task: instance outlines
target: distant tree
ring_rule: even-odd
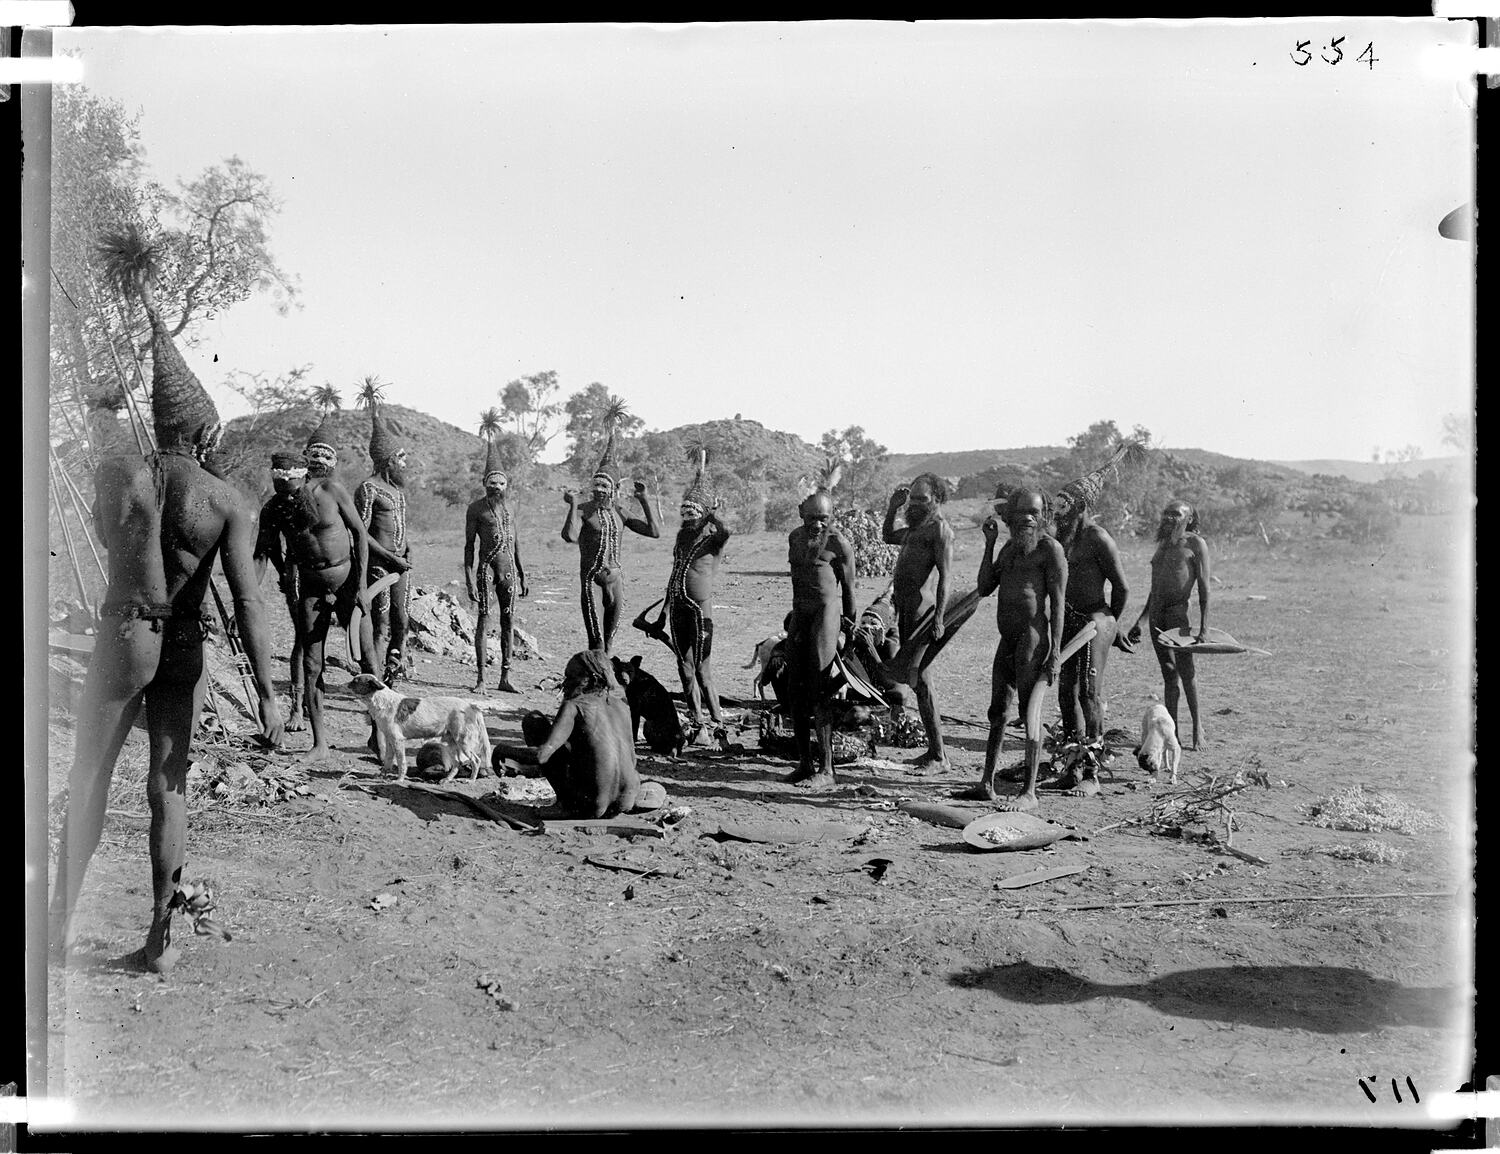
[[[1452,447],[1461,455],[1470,454],[1473,441],[1473,418],[1467,414],[1449,413],[1442,418],[1442,443]]]
[[[850,507],[883,509],[889,490],[891,471],[887,460],[888,452],[885,446],[868,437],[862,426],[850,426],[841,431],[829,430],[820,438],[819,447],[831,463],[841,466],[836,498],[838,504]]]
[[[570,452],[565,462],[568,470],[582,483],[592,475],[602,451],[605,439],[606,417],[613,412],[617,415],[614,424],[617,452],[623,449],[622,441],[644,427],[644,420],[623,410],[624,402],[611,394],[601,383],[595,382],[569,397],[564,407],[568,418],[565,430],[570,442]]]
[[[329,382],[313,390],[313,400],[323,414],[342,409],[342,397],[338,389]]]
[[[296,302],[296,283],[279,267],[269,248],[269,222],[279,209],[268,181],[235,156],[208,168],[191,181],[178,181],[175,191],[148,178],[138,116],[128,117],[121,103],[96,96],[82,86],[64,86],[52,93],[51,289],[50,396],[53,425],[81,445],[91,400],[127,401],[140,447],[149,448],[149,324],[139,302],[113,291],[104,277],[98,242],[103,234],[136,230],[153,245],[159,268],[151,291],[165,325],[182,346],[193,346],[203,322],[257,293],[269,294],[283,313]],[[88,495],[90,482],[85,472],[73,479]]]
[[[1186,462],[1172,460],[1156,450],[1133,462],[1120,464],[1090,508],[1095,520],[1113,534],[1130,533],[1145,535],[1155,528],[1155,512],[1173,497],[1185,497],[1179,490],[1198,476],[1195,469]],[[1095,421],[1083,432],[1068,439],[1068,454],[1049,460],[1035,470],[1047,491],[1052,492],[1105,464],[1127,439],[1152,450],[1153,437],[1146,427],[1136,424],[1128,438],[1122,434],[1114,420]]]
[[[376,375],[365,375],[356,394],[356,408],[367,409],[383,400],[385,389],[389,386]]]
[[[530,460],[535,461],[541,452],[556,434],[555,423],[560,407],[555,398],[559,388],[556,370],[547,370],[510,381],[499,391],[504,418],[514,423],[514,432],[525,442]]]
[[[304,383],[313,366],[301,365],[273,377],[261,372],[235,371],[223,382],[246,401],[250,409],[249,416],[235,421],[222,442],[215,458],[216,466],[248,494],[259,494],[267,485],[270,453],[288,448],[287,426],[301,424],[311,428],[318,414],[314,388]]]
[[[478,429],[479,435],[487,441],[491,440],[500,433],[503,427],[503,418],[500,410],[490,407],[481,413]]]

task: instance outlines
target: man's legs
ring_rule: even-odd
[[[328,750],[324,734],[322,713],[323,697],[323,676],[326,640],[333,608],[326,604],[322,595],[314,594],[303,598],[300,608],[303,633],[304,694],[313,744],[306,758],[313,762],[327,756]]]
[[[994,779],[1003,747],[1005,725],[1014,696],[1012,685],[1012,657],[1006,640],[1003,636],[998,642],[992,663],[991,686],[991,699],[987,717],[989,725],[984,765],[980,782],[975,786],[958,794],[961,798],[995,802],[998,798],[994,790]]]
[[[928,741],[928,751],[911,762],[914,769],[934,766],[945,770],[949,767],[940,726],[939,710],[932,687],[931,667],[921,669],[915,686],[919,712]]]
[[[406,675],[405,648],[408,629],[410,598],[410,571],[402,573],[390,590],[388,644],[384,651],[385,682],[389,688]]]
[[[581,581],[580,601],[588,649],[593,650],[605,649],[603,621],[600,602],[602,591],[596,590],[596,578],[585,576]]]
[[[72,930],[70,925],[87,866],[100,841],[113,769],[124,741],[139,712],[144,688],[158,668],[162,635],[140,620],[118,623],[108,618],[100,629],[75,723],[75,756],[69,779],[69,797],[52,896],[52,949],[64,954]]]
[[[1184,695],[1186,699],[1192,723],[1192,739],[1191,748],[1196,751],[1204,744],[1204,735],[1201,724],[1195,678],[1194,657],[1188,653],[1177,654],[1176,661]],[[1171,709],[1175,724],[1176,710],[1174,701]]]
[[[1015,652],[1015,684],[1017,697],[1024,715],[1032,693],[1036,690],[1049,647],[1049,639],[1039,633],[1032,625],[1018,640]],[[1041,744],[1040,737],[1028,731],[1026,737],[1026,781],[1021,791],[1003,803],[999,808],[1003,811],[1030,811],[1037,808],[1036,784],[1039,771]]]
[[[723,724],[723,718],[719,698],[713,683],[712,658],[714,623],[710,613],[705,611],[702,616],[696,683],[702,688],[703,700],[712,721],[716,724]]]
[[[178,959],[178,952],[171,944],[169,907],[183,868],[187,832],[185,784],[192,736],[202,704],[207,680],[201,642],[174,644],[170,642],[164,647],[163,662],[157,677],[145,694],[151,752],[146,785],[151,824],[149,843],[152,862],[153,918],[142,955],[146,968],[156,972],[169,971]]]
[[[389,587],[371,599],[371,607],[369,615],[371,630],[371,662],[379,669],[385,669],[387,649],[391,636],[391,616],[394,588]],[[372,584],[386,574],[386,570],[378,566],[371,565],[366,575],[367,584]]]
[[[518,692],[510,680],[509,674],[513,647],[514,615],[514,588],[509,576],[502,578],[496,577],[496,597],[499,613],[501,654],[501,673],[498,687],[501,691],[512,693]]]
[[[288,732],[298,732],[305,728],[305,688],[303,664],[304,645],[297,599],[288,598],[287,606],[293,629],[293,644],[289,661],[290,673],[290,694],[289,711],[283,728]]]
[[[603,648],[606,653],[610,652],[620,615],[623,610],[623,579],[618,569],[612,575],[600,583],[603,608]]]

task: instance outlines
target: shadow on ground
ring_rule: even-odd
[[[1013,1001],[1036,1005],[1077,1003],[1099,998],[1126,998],[1140,1001],[1163,1014],[1269,1028],[1287,1028],[1334,1034],[1371,1031],[1386,1026],[1441,1027],[1449,1022],[1456,1006],[1456,992],[1450,988],[1414,988],[1374,977],[1361,970],[1332,966],[1232,966],[1183,970],[1140,983],[1100,984],[1060,968],[1024,962],[966,969],[951,975],[948,983],[959,988],[987,990]]]

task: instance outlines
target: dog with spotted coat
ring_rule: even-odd
[[[476,780],[482,766],[487,766],[491,759],[491,749],[481,704],[465,699],[446,697],[415,698],[394,691],[372,674],[359,674],[350,681],[350,690],[363,700],[375,726],[382,767],[395,772],[398,785],[406,783],[408,767],[406,743],[413,740],[436,739],[440,744],[445,775],[442,782],[451,781],[465,764],[472,770],[470,780]]]

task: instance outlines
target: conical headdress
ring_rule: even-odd
[[[305,449],[321,448],[337,454],[336,433],[333,411],[325,412],[319,425],[309,438]]]
[[[604,417],[607,432],[605,444],[601,457],[594,473],[594,477],[602,477],[610,481],[612,485],[618,486],[618,478],[613,459],[614,438],[616,421],[626,412],[623,403],[616,401],[611,404]]]
[[[706,449],[698,448],[695,476],[683,495],[682,504],[691,504],[707,512],[717,507],[717,498],[708,481],[706,467]]]
[[[1083,499],[1085,503],[1092,503],[1103,490],[1106,480],[1117,475],[1119,465],[1128,460],[1139,460],[1147,451],[1139,442],[1127,440],[1123,442],[1105,463],[1076,480],[1062,487],[1060,491]]]
[[[207,442],[212,444],[221,428],[217,408],[181,356],[156,307],[150,286],[157,273],[157,252],[133,226],[125,232],[105,235],[98,246],[106,276],[124,293],[138,297],[146,311],[152,328],[152,398],[153,422],[158,444],[174,444],[205,428],[209,431]]]
[[[487,480],[491,476],[495,474],[506,476],[506,471],[502,461],[498,445],[492,437],[487,444],[483,475],[483,479]]]
[[[370,407],[372,426],[371,438],[369,444],[369,454],[374,465],[377,470],[381,468],[401,451],[402,446],[385,421],[380,415],[378,402],[372,401]]]

